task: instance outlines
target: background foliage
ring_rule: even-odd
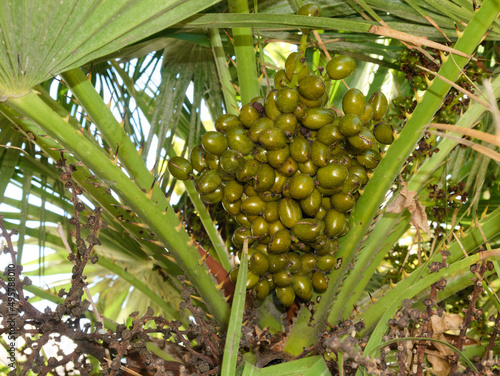
[[[431,321],[438,311],[475,318],[458,337],[484,340],[464,349],[465,359],[473,359],[476,369],[498,353],[498,247],[500,227],[498,147],[500,82],[497,76],[500,2],[496,0],[473,1],[319,1],[323,16],[316,18],[295,15],[301,1],[137,1],[131,0],[82,2],[2,1],[0,64],[0,199],[5,227],[20,230],[16,239],[17,261],[38,287],[25,285],[32,303],[44,299],[63,305],[57,290],[71,291],[71,277],[75,272],[57,225],[61,226],[71,250],[76,253],[75,218],[85,224],[100,206],[106,226],[88,227],[81,239],[97,230],[99,243],[87,249],[98,256],[98,263],[84,264],[84,273],[98,313],[116,324],[132,323],[134,310],[145,320],[153,316],[148,307],[168,321],[178,320],[186,330],[191,317],[203,328],[208,313],[217,327],[219,355],[207,355],[195,345],[206,338],[182,334],[171,343],[191,344],[198,353],[212,360],[196,363],[196,371],[233,373],[238,360],[238,345],[224,349],[224,335],[241,334],[242,317],[255,342],[241,344],[240,353],[248,362],[244,372],[255,372],[270,360],[321,354],[326,361],[311,356],[276,372],[280,374],[309,367],[319,372],[408,372],[402,354],[414,344],[429,348],[431,343],[415,340],[380,350],[381,341],[432,334]],[[341,268],[330,273],[330,288],[312,310],[303,305],[298,312],[289,312],[286,320],[270,298],[261,304],[250,298],[233,301],[232,310],[211,274],[223,277],[236,265],[230,236],[236,225],[216,207],[206,207],[198,198],[192,182],[179,183],[169,177],[165,162],[171,155],[187,155],[221,113],[233,113],[255,96],[267,94],[291,47],[299,44],[299,27],[319,28],[320,40],[310,36],[306,55],[312,70],[328,61],[321,43],[331,55],[343,53],[358,60],[358,71],[345,82],[368,95],[381,88],[392,102],[389,118],[400,134],[376,170],[350,218],[351,230],[340,242]],[[424,206],[432,229],[428,235],[414,230],[409,212],[388,213],[383,208],[400,191],[404,181]],[[156,338],[170,339],[164,322],[148,342],[157,345],[161,360],[176,362],[177,371],[187,360]],[[56,163],[63,157],[77,169],[71,172],[72,182],[84,190],[77,200]],[[342,82],[330,86],[330,105],[337,108],[346,89]],[[480,264],[489,256],[494,268],[471,273],[470,265]],[[113,350],[108,356],[123,362],[133,370],[131,358]],[[353,331],[348,322],[361,322],[355,344],[346,340]],[[451,81],[474,93],[479,100],[450,87]],[[416,363],[436,367],[425,354]],[[429,123],[455,124],[454,132]],[[440,72],[429,87],[433,76],[418,66]],[[463,372],[469,364],[463,360],[454,372]],[[448,282],[444,290],[435,284],[443,278]],[[262,329],[269,339],[269,347],[263,346]],[[102,372],[116,372],[103,361]],[[383,360],[377,365],[369,362],[372,355]],[[84,203],[84,210],[75,212],[77,202]],[[438,357],[446,352],[435,346]],[[111,330],[122,337],[121,328]]]

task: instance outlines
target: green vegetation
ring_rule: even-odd
[[[16,312],[16,363],[0,364],[1,373],[48,374],[63,365],[72,374],[177,374],[282,375],[454,375],[498,373],[499,337],[500,176],[498,44],[500,1],[323,1],[305,5],[300,1],[121,1],[106,2],[48,1],[4,2],[0,14],[0,175],[1,231],[7,264],[23,265],[22,272],[9,266],[0,285],[2,312]],[[52,337],[68,337],[77,350],[51,354]],[[11,354],[8,322],[0,323],[1,346]],[[7,283],[13,281],[17,296],[9,295]]]

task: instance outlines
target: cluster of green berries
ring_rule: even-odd
[[[241,108],[239,115],[224,114],[215,121],[215,131],[208,131],[203,135],[201,144],[193,148],[188,159],[176,156],[169,160],[168,167],[171,175],[180,180],[193,179],[202,200],[208,204],[222,203],[224,210],[235,218],[240,227],[233,232],[232,243],[236,249],[242,249],[244,241],[248,239],[249,271],[247,277],[247,289],[253,289],[257,298],[263,299],[274,290],[279,301],[285,306],[290,306],[297,297],[305,301],[310,300],[314,291],[321,293],[328,288],[327,274],[341,262],[334,257],[338,247],[338,239],[349,231],[348,218],[364,185],[368,182],[370,172],[376,167],[381,158],[378,143],[389,144],[394,140],[393,129],[383,120],[388,106],[387,98],[378,91],[367,100],[361,91],[353,88],[344,95],[342,103],[343,116],[338,116],[334,110],[324,107],[328,101],[325,81],[344,79],[355,70],[356,62],[348,56],[337,56],[327,63],[325,77],[312,75],[304,62],[299,61],[298,53],[292,53],[286,61],[285,68],[276,74],[275,87],[266,97],[257,97]],[[238,276],[238,267],[229,274],[234,281]]]

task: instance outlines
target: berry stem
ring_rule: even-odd
[[[241,28],[232,28],[232,33],[234,40],[234,47],[236,59],[239,86],[240,90],[241,103],[246,104],[253,98],[260,95],[260,88],[257,73],[257,66],[254,48],[252,28],[247,27]],[[249,13],[248,0],[229,0],[228,4],[231,13]]]
[[[299,45],[298,55],[297,59],[295,63],[295,67],[292,79],[287,87],[296,88],[298,85],[299,78],[306,65],[305,56],[305,52],[307,48],[307,38],[308,34],[304,33],[301,37],[300,46]]]

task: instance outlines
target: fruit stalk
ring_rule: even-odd
[[[254,48],[252,29],[247,27],[234,27],[232,31],[238,75],[239,91],[241,99],[241,103],[248,103],[253,98],[260,95],[260,88],[257,73],[257,66]],[[249,13],[248,0],[228,0],[230,13]]]
[[[342,258],[342,265],[338,270],[334,270],[330,275],[331,284],[316,307],[315,313],[310,322],[310,312],[302,308],[297,322],[290,335],[286,350],[293,354],[300,353],[303,347],[308,347],[315,343],[327,318],[332,304],[339,288],[377,211],[391,185],[399,173],[401,168],[421,137],[424,126],[429,123],[440,106],[450,87],[447,83],[435,78],[397,140],[391,146],[361,196],[351,216],[350,221],[352,229],[340,242],[340,251],[337,257]],[[468,24],[463,34],[455,46],[456,49],[470,55],[481,41],[500,10],[500,3],[496,1],[485,1]],[[467,61],[464,57],[454,55],[448,58],[439,71],[440,75],[452,81],[456,80]]]
[[[177,263],[195,287],[204,301],[208,309],[224,330],[227,326],[230,311],[227,303],[217,289],[212,277],[208,274],[206,267],[199,265],[199,256],[197,250],[189,244],[189,237],[183,229],[178,226],[178,219],[172,209],[166,210],[167,206],[155,202],[142,190],[127,176],[106,156],[102,152],[100,148],[85,138],[81,131],[73,129],[40,99],[36,93],[32,92],[22,97],[10,98],[5,103],[23,114],[44,130],[52,137],[59,141],[61,145],[83,163],[105,182],[113,191],[118,192],[123,202],[131,208],[173,255]]]

